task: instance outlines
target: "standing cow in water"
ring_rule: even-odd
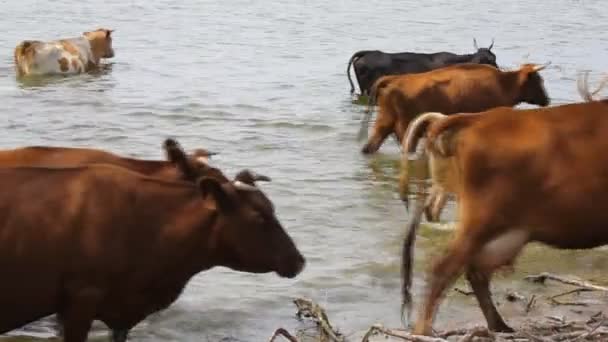
[[[4,190],[0,195],[0,277],[0,333],[4,333],[54,313],[63,318],[65,342],[85,342],[93,320],[100,320],[114,331],[127,331],[151,314],[167,307],[177,299],[190,279],[199,272],[218,266],[224,266],[238,271],[258,273],[275,272],[282,277],[293,278],[304,269],[305,260],[276,217],[273,204],[256,185],[250,172],[241,172],[231,181],[216,169],[211,176],[203,175],[194,182],[174,181],[150,177],[115,165],[93,164],[68,168],[21,167],[0,169],[0,185]],[[193,174],[196,170],[182,170],[182,174]],[[187,163],[180,163],[179,167],[190,167]],[[125,341],[125,334],[116,340]]]
[[[366,154],[375,153],[389,135],[394,134],[400,143],[409,124],[418,114],[426,112],[440,112],[446,114],[465,112],[478,112],[501,106],[511,107],[523,102],[546,107],[550,101],[544,87],[544,82],[539,72],[548,65],[525,64],[516,70],[502,71],[489,65],[471,64],[459,64],[423,73],[383,77],[378,79],[374,87],[378,97],[378,117],[374,125],[372,135],[361,151]],[[362,121],[359,137],[366,137],[371,111],[368,111]],[[390,82],[383,81],[390,78]]]
[[[347,75],[351,88],[350,93],[354,93],[355,89],[351,77],[350,70],[352,65],[360,91],[362,95],[369,95],[373,84],[379,78],[386,75],[390,75],[420,73],[455,64],[464,63],[487,64],[497,67],[495,54],[491,50],[494,44],[494,39],[488,48],[479,48],[474,38],[474,45],[477,52],[470,54],[456,54],[449,52],[425,53],[404,52],[400,53],[387,53],[377,50],[368,50],[356,52],[350,59],[347,68]]]
[[[93,70],[99,66],[101,58],[110,58],[114,57],[114,50],[112,46],[112,30],[100,28],[94,31],[85,32],[80,37],[64,39],[47,42],[27,40],[18,44],[14,51],[14,61],[18,76],[27,76],[34,75],[39,76],[46,75],[61,74],[65,75],[82,73]]]
[[[414,329],[415,334],[433,335],[432,322],[445,292],[463,272],[470,284],[490,330],[502,332],[513,331],[499,313],[491,298],[490,281],[493,274],[500,266],[513,265],[517,257],[530,241],[561,249],[590,249],[608,244],[608,200],[608,158],[604,155],[608,145],[608,100],[598,101],[591,99],[590,102],[574,103],[551,107],[520,110],[506,107],[496,108],[486,112],[459,114],[448,116],[438,113],[424,113],[412,126],[404,140],[404,152],[414,152],[421,137],[425,137],[425,150],[432,164],[440,166],[449,177],[436,178],[433,171],[433,182],[458,195],[459,221],[445,254],[438,259],[429,273],[427,287]],[[403,251],[403,286],[404,302],[408,304],[412,267],[412,248],[419,224],[414,223],[408,232]],[[592,98],[588,91],[583,97]]]

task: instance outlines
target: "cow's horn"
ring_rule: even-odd
[[[491,44],[488,48],[488,50],[491,50],[493,48],[494,42],[494,38],[492,38],[492,40]]]
[[[551,63],[551,61],[548,62],[542,65],[537,65],[533,67],[533,71],[536,72],[537,72],[544,69],[550,65]]]
[[[267,176],[251,171],[252,175],[255,181],[263,181],[270,182],[271,180],[271,178]]]
[[[474,47],[477,51],[478,48],[478,45],[476,41],[476,38],[473,38]]]
[[[238,190],[247,191],[258,191],[260,190],[256,187],[237,180],[235,181],[233,181],[233,183],[234,187]]]

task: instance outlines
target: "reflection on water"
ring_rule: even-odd
[[[579,70],[590,69],[592,81],[608,70],[608,37],[599,33],[608,31],[608,15],[601,0],[555,1],[549,7],[543,2],[489,0],[475,3],[461,1],[403,2],[259,1],[119,1],[61,0],[50,2],[23,0],[3,2],[0,44],[0,99],[2,103],[0,148],[28,145],[64,145],[91,146],[145,158],[164,158],[160,145],[166,136],[176,137],[187,150],[203,147],[220,152],[212,161],[231,175],[246,167],[270,176],[274,181],[261,185],[275,204],[278,216],[308,259],[307,269],[295,280],[282,279],[273,274],[251,275],[218,268],[196,276],[175,304],[134,328],[133,341],[256,341],[265,340],[279,325],[289,329],[296,327],[292,297],[311,297],[326,307],[336,325],[347,333],[366,329],[372,322],[381,321],[388,326],[399,326],[399,254],[407,216],[396,190],[401,155],[398,146],[389,138],[376,156],[363,156],[357,134],[365,106],[353,104],[345,71],[349,59],[355,51],[366,50],[469,53],[473,38],[487,43],[495,36],[494,50],[501,67],[512,68],[524,62],[553,62],[543,73],[545,85],[554,103],[577,101],[576,78]],[[72,77],[22,81],[16,79],[12,62],[13,47],[23,39],[47,40],[72,36],[99,26],[115,29],[113,43],[116,54],[100,72]],[[592,277],[606,267],[606,251],[559,252],[538,247],[523,257],[515,276],[498,277],[494,283],[498,299],[507,287],[530,286],[519,281],[521,274],[547,270]],[[417,247],[414,298],[420,293],[429,257],[441,251],[450,233],[449,224],[425,226]],[[441,328],[482,319],[473,299],[450,296],[438,315]],[[52,321],[46,320],[12,333],[23,335],[52,333]],[[454,219],[454,202],[450,202],[441,219]],[[522,313],[514,309],[504,314],[510,318]],[[103,337],[106,331],[101,324],[94,331]]]

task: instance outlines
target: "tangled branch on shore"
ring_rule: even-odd
[[[487,341],[504,342],[554,342],[577,341],[608,341],[608,317],[602,312],[598,312],[585,321],[567,321],[563,318],[547,316],[543,319],[531,319],[523,324],[519,331],[512,333],[493,333],[483,326],[436,332],[436,336],[432,337],[411,334],[406,329],[389,329],[378,323],[371,326],[362,336],[360,342],[387,341],[434,342],[483,342]],[[297,308],[296,316],[300,319],[309,319],[314,322],[318,330],[315,341],[326,342],[344,342],[348,341],[345,335],[341,334],[332,326],[324,308],[309,299],[299,298],[293,301]],[[273,342],[281,336],[291,342],[302,342],[283,328],[278,328],[268,342]],[[576,291],[570,291],[553,297],[574,293]]]

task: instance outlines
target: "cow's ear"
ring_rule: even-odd
[[[106,30],[106,38],[110,38],[113,31],[114,33],[114,30],[113,30]]]
[[[190,164],[187,156],[177,141],[171,138],[167,138],[164,142],[163,147],[165,151],[166,155],[168,161],[174,165],[186,178],[194,180],[193,177],[195,177],[195,172]]]
[[[211,196],[215,201],[219,209],[226,210],[233,208],[233,202],[231,198],[230,191],[226,185],[221,183],[217,180],[213,178],[209,177],[202,177],[196,181],[196,183],[203,197],[207,197]]]

